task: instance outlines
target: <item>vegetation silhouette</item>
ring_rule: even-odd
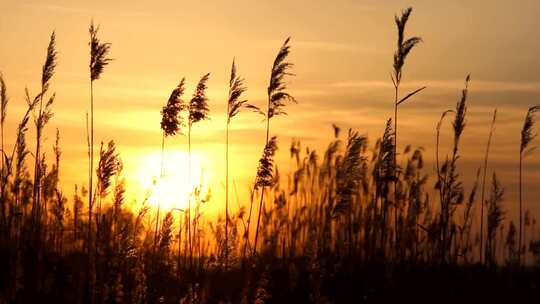
[[[56,132],[52,162],[48,164],[41,143],[44,128],[53,116],[54,93],[48,94],[58,61],[55,32],[51,35],[38,93],[34,98],[25,90],[27,108],[18,125],[12,151],[7,153],[4,144],[4,127],[9,99],[6,78],[0,72],[0,131],[2,155],[0,184],[0,303],[367,303],[412,300],[417,302],[498,301],[522,302],[539,298],[537,287],[540,282],[540,239],[535,238],[535,219],[528,210],[523,211],[522,192],[523,159],[533,150],[535,114],[540,109],[539,105],[528,108],[520,136],[519,167],[519,227],[506,217],[505,190],[494,171],[490,183],[486,186],[489,159],[496,122],[497,109],[493,114],[483,160],[478,169],[475,183],[466,190],[459,172],[460,144],[467,125],[471,76],[467,76],[455,108],[444,111],[435,127],[435,173],[424,167],[424,148],[407,145],[401,150],[398,146],[398,106],[425,89],[425,86],[399,97],[405,59],[412,49],[422,41],[420,37],[405,38],[405,27],[413,9],[408,8],[395,18],[398,32],[397,47],[393,57],[394,116],[381,124],[381,134],[372,145],[368,137],[351,128],[344,133],[338,125],[332,125],[334,135],[323,154],[302,145],[299,139],[293,140],[289,148],[291,167],[287,174],[280,173],[275,157],[278,146],[277,136],[270,133],[270,122],[273,117],[285,114],[285,106],[297,102],[289,91],[287,80],[294,65],[288,61],[292,41],[288,37],[280,48],[271,68],[265,112],[246,101],[243,96],[247,88],[233,58],[229,83],[225,132],[225,180],[224,214],[215,219],[204,218],[200,208],[211,200],[210,192],[194,184],[186,209],[163,210],[159,201],[154,214],[146,196],[131,208],[126,207],[126,185],[121,157],[114,141],[101,142],[98,164],[94,169],[94,84],[111,60],[108,56],[112,44],[100,42],[97,26],[90,24],[90,112],[86,120],[89,172],[87,188],[76,186],[70,200],[59,187],[61,162],[60,131]],[[243,110],[252,110],[265,116],[265,143],[248,201],[235,200],[239,208],[231,208],[229,184],[229,130],[232,120]],[[165,142],[168,137],[182,135],[187,122],[189,165],[187,174],[191,176],[191,133],[193,125],[209,118],[210,106],[206,94],[209,73],[201,77],[189,102],[183,100],[186,82],[183,77],[161,109],[161,179],[166,165],[164,160]],[[442,156],[441,139],[446,119],[451,119],[452,142],[449,154]],[[31,117],[36,131],[36,152],[30,153],[26,140]],[[480,190],[480,227],[475,226],[479,186]],[[27,166],[33,156],[34,168]],[[526,255],[535,259],[526,264]]]

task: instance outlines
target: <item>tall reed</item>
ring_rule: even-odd
[[[457,171],[457,164],[459,157],[459,145],[461,137],[466,125],[467,102],[468,90],[471,75],[467,75],[465,82],[465,87],[462,91],[462,95],[456,106],[454,118],[452,124],[454,137],[450,160],[448,156],[442,166],[439,165],[439,137],[441,124],[444,118],[450,111],[444,112],[437,126],[437,138],[436,157],[438,180],[436,187],[439,191],[440,202],[439,227],[439,255],[441,263],[448,263],[449,249],[453,237],[449,230],[451,225],[452,217],[458,205],[462,203],[464,199],[464,190]]]
[[[161,153],[160,176],[160,182],[164,175],[164,159],[165,141],[166,137],[174,136],[178,134],[182,134],[182,128],[186,126],[181,115],[183,111],[187,110],[187,105],[182,98],[185,88],[185,78],[183,78],[178,85],[171,93],[166,105],[161,110],[162,119],[160,124],[162,131]],[[157,246],[158,233],[159,229],[160,209],[161,204],[158,197],[158,205],[155,229],[155,239],[154,246]]]
[[[290,52],[290,37],[288,37],[281,47],[274,61],[270,75],[270,80],[267,90],[268,98],[267,102],[266,123],[265,152],[269,146],[270,122],[272,117],[286,114],[284,107],[286,106],[286,102],[296,102],[295,98],[287,92],[287,84],[285,81],[285,76],[293,76],[294,74],[290,73],[290,70],[294,65],[286,60]],[[258,214],[258,219],[256,229],[255,238],[253,246],[253,254],[256,255],[260,218],[263,208],[263,203],[264,199],[265,185],[260,185],[261,190]],[[257,176],[259,181],[262,177]]]
[[[43,131],[44,127],[52,116],[51,108],[54,101],[55,94],[51,95],[48,102],[46,102],[44,107],[43,101],[45,94],[49,91],[50,82],[54,74],[55,69],[57,65],[57,57],[55,31],[51,34],[47,52],[45,62],[42,68],[41,89],[39,96],[39,105],[38,112],[34,114],[34,121],[36,129],[36,145],[34,157],[35,158],[34,171],[33,198],[33,221],[37,229],[37,233],[39,233],[41,216],[40,204],[41,188],[41,182],[42,174],[41,170],[42,166],[41,161],[41,146]]]
[[[242,99],[242,95],[247,89],[244,83],[244,79],[237,74],[237,70],[234,58],[233,58],[231,69],[231,73],[229,83],[229,91],[227,105],[226,139],[225,164],[225,268],[228,264],[229,246],[228,234],[229,218],[229,127],[232,119],[244,108],[251,109],[260,112],[260,110],[255,106],[247,103],[247,99]]]
[[[521,132],[521,137],[519,155],[519,221],[518,250],[518,263],[521,264],[522,248],[522,229],[523,225],[522,196],[522,168],[524,158],[531,152],[536,148],[534,147],[529,147],[529,144],[533,141],[537,134],[534,132],[535,116],[536,112],[540,111],[540,105],[536,105],[529,108],[526,114]]]
[[[88,140],[89,138],[89,166],[88,179],[89,177],[88,187],[89,191],[88,196],[88,211],[89,215],[88,226],[88,242],[91,242],[92,218],[92,214],[94,202],[93,183],[94,146],[94,81],[98,80],[103,72],[105,67],[113,60],[108,57],[110,51],[111,45],[110,43],[105,43],[101,42],[98,36],[99,26],[96,27],[92,21],[89,28],[90,40],[89,44],[90,48],[90,60],[89,64],[90,80],[90,123]],[[90,244],[88,249],[90,253]]]
[[[192,183],[191,164],[191,132],[193,124],[205,120],[209,118],[209,114],[208,99],[206,95],[207,84],[210,74],[209,72],[201,77],[198,83],[192,98],[189,103],[188,108],[189,113],[188,124],[188,181],[190,188]],[[192,236],[191,225],[191,194],[188,199],[188,219],[187,232],[189,237],[190,265],[191,269],[193,266],[193,244],[192,240],[194,232]]]
[[[88,260],[87,279],[88,297],[93,302],[95,290],[91,287],[95,285],[95,270],[93,270],[92,235],[93,208],[95,195],[93,190],[94,150],[94,81],[98,80],[103,72],[105,67],[109,64],[111,60],[108,56],[110,51],[111,44],[101,42],[98,36],[99,26],[96,27],[92,21],[89,28],[90,40],[89,44],[90,48],[89,77],[90,75],[90,117],[88,122],[88,112],[87,115],[87,126],[88,156],[89,160],[88,183],[88,225],[87,246]],[[96,252],[97,250],[97,232],[96,234]]]
[[[402,78],[402,70],[406,59],[411,50],[418,44],[422,42],[422,38],[414,36],[405,40],[405,28],[410,15],[412,11],[412,6],[402,11],[401,16],[395,16],[395,21],[397,28],[398,35],[397,40],[397,48],[393,56],[393,73],[391,77],[394,87],[394,164],[394,168],[397,169],[398,125],[398,106],[406,101],[410,98],[426,88],[425,86],[409,93],[400,99],[399,96],[399,89]],[[396,224],[394,234],[397,242],[398,236],[397,223],[398,201],[397,179],[395,179],[394,186],[394,220]],[[397,175],[398,171],[393,174]]]

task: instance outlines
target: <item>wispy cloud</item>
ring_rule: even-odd
[[[518,82],[498,81],[472,80],[470,86],[471,90],[485,92],[540,92],[540,82]],[[428,86],[428,88],[432,88],[450,90],[461,89],[464,85],[463,80],[427,80],[423,81],[418,81],[404,82],[401,87],[408,88],[415,88],[423,86]],[[374,89],[385,88],[392,88],[393,84],[389,81],[344,81],[333,83],[329,86],[337,88],[370,88]]]
[[[374,47],[365,46],[361,46],[357,44],[353,44],[334,42],[312,41],[298,41],[294,43],[296,48],[303,49],[312,49],[324,51],[341,52],[366,52],[370,53],[377,52],[377,49]]]
[[[64,14],[75,14],[91,16],[98,14],[102,15],[111,14],[133,17],[147,16],[151,15],[148,12],[123,10],[118,12],[113,12],[110,10],[99,10],[91,8],[78,6],[64,5],[51,4],[39,3],[22,3],[21,5],[23,8],[42,11],[43,10]]]

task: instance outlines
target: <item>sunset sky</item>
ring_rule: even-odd
[[[62,155],[61,178],[66,194],[71,195],[74,184],[87,184],[85,113],[89,110],[88,27],[92,19],[101,26],[99,36],[104,41],[112,43],[111,56],[114,60],[95,84],[96,142],[114,139],[122,156],[131,197],[140,201],[153,176],[158,175],[161,138],[160,109],[182,77],[186,77],[187,85],[185,99],[189,99],[199,78],[207,72],[211,72],[208,91],[211,120],[194,125],[192,142],[196,167],[202,168],[215,196],[211,204],[222,206],[224,175],[224,139],[226,102],[231,61],[234,57],[248,87],[246,96],[251,103],[264,107],[267,82],[274,57],[286,37],[292,36],[290,61],[296,65],[288,88],[300,103],[287,107],[288,116],[272,119],[271,133],[279,138],[278,164],[285,172],[288,168],[288,147],[293,137],[299,138],[304,146],[317,149],[321,155],[333,135],[331,123],[368,134],[372,145],[383,132],[385,120],[393,114],[393,89],[390,77],[396,34],[393,15],[409,5],[415,7],[407,28],[407,34],[421,36],[425,42],[411,52],[404,69],[403,93],[425,85],[427,89],[400,108],[399,149],[408,144],[424,147],[432,184],[435,127],[443,111],[455,107],[466,75],[471,72],[468,124],[462,142],[461,172],[468,193],[483,156],[493,109],[499,109],[489,171],[495,170],[506,189],[504,208],[511,211],[517,204],[517,164],[520,131],[527,108],[540,101],[540,40],[535,32],[540,26],[538,1],[412,1],[367,0],[335,1],[234,1],[145,1],[109,0],[81,1],[5,0],[0,2],[0,69],[6,79],[10,97],[6,130],[8,147],[12,144],[17,124],[25,108],[24,89],[27,85],[32,94],[38,93],[43,61],[50,33],[56,30],[59,64],[50,89],[57,94],[53,119],[46,129],[45,151],[51,156],[56,127],[60,130]],[[231,178],[235,180],[242,198],[253,179],[264,142],[264,125],[260,116],[246,112],[239,115],[231,124]],[[527,158],[525,169],[525,206],[540,216],[538,181],[540,177],[540,155],[538,151]],[[181,180],[186,171],[187,137],[179,136],[166,140],[166,148],[172,159],[165,163],[179,168],[173,173]],[[448,121],[442,134],[445,147],[451,143]],[[27,140],[33,145],[34,135],[31,129]]]

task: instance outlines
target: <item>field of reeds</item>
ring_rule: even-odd
[[[467,130],[469,76],[464,77],[463,90],[456,93],[456,106],[442,113],[434,132],[436,139],[435,169],[425,168],[423,149],[399,141],[399,108],[412,102],[426,87],[409,92],[401,88],[407,58],[422,41],[420,37],[406,37],[405,28],[412,11],[409,7],[396,16],[397,42],[393,58],[394,116],[381,123],[381,135],[370,140],[358,130],[343,130],[337,125],[332,126],[334,133],[325,151],[316,151],[302,146],[302,142],[279,143],[271,128],[273,119],[286,119],[286,109],[298,102],[287,82],[294,74],[294,65],[288,59],[295,42],[288,37],[279,48],[269,74],[266,106],[259,108],[243,98],[247,88],[234,59],[231,66],[226,121],[225,198],[212,204],[223,204],[223,213],[216,219],[206,219],[200,209],[211,197],[199,187],[194,188],[185,209],[153,208],[145,199],[135,208],[126,206],[126,185],[122,175],[123,164],[114,141],[96,146],[94,139],[94,94],[111,61],[112,45],[99,39],[99,27],[90,24],[89,89],[91,93],[86,119],[88,159],[88,183],[76,186],[74,193],[60,187],[59,173],[62,166],[61,130],[57,131],[53,162],[45,158],[42,145],[43,133],[54,113],[54,75],[59,56],[56,49],[56,35],[52,33],[43,66],[39,93],[35,96],[26,90],[27,111],[18,124],[15,143],[4,144],[4,125],[10,100],[4,76],[0,74],[1,103],[0,238],[0,303],[375,303],[395,301],[437,302],[486,301],[536,302],[540,297],[540,239],[534,239],[535,220],[522,197],[522,171],[527,170],[526,159],[534,151],[536,104],[524,110],[524,119],[516,163],[519,174],[519,222],[514,223],[505,217],[505,190],[495,173],[488,177],[490,147],[497,122],[496,108],[484,145],[476,147],[485,153],[473,186],[466,189],[460,175],[460,139]],[[235,116],[254,112],[254,119],[264,118],[266,137],[250,196],[242,201],[232,197],[229,173],[229,129],[234,127]],[[197,123],[208,118],[210,111],[206,94],[209,73],[202,75],[191,97],[185,93],[185,79],[181,79],[161,108],[162,154],[170,137],[187,136],[187,149],[191,158],[192,141],[197,135]],[[286,146],[290,154],[291,172],[281,175],[274,159],[277,148]],[[451,150],[447,153],[439,150],[441,132],[445,127],[451,129]],[[29,128],[35,128],[36,138],[26,138]],[[35,150],[29,151],[27,141],[35,141]],[[167,163],[162,161],[162,172]]]

